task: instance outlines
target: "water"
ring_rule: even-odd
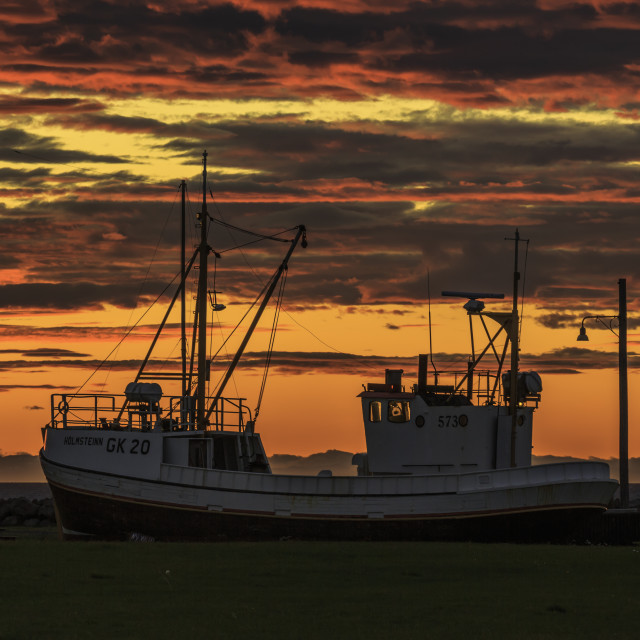
[[[47,482],[39,483],[20,483],[0,482],[0,500],[22,497],[32,500],[36,499],[51,498],[51,492]]]

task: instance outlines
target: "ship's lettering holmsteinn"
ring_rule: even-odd
[[[101,446],[103,443],[103,437],[74,436],[68,436],[64,438],[64,445],[70,445]]]

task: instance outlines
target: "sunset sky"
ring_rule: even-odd
[[[0,8],[0,221],[2,237],[0,260],[0,452],[39,451],[42,427],[49,419],[49,394],[76,391],[179,270],[180,180],[189,182],[190,253],[197,234],[194,216],[201,206],[201,151],[208,151],[211,216],[269,234],[305,223],[310,247],[297,249],[291,261],[272,373],[258,424],[268,453],[308,454],[332,448],[355,451],[365,448],[358,399],[362,383],[384,380],[384,368],[402,368],[413,382],[417,354],[429,351],[427,272],[430,278],[434,359],[444,371],[460,368],[469,350],[468,322],[460,300],[442,299],[442,289],[506,293],[506,302],[487,302],[495,310],[509,306],[515,228],[530,244],[520,246],[524,280],[523,367],[541,372],[544,391],[534,430],[534,454],[616,457],[618,421],[616,335],[589,323],[589,343],[575,343],[583,315],[617,314],[617,279],[627,278],[629,313],[630,456],[640,456],[637,298],[640,273],[640,3],[603,0],[471,0],[420,2],[343,0],[132,1],[4,0]],[[285,244],[253,244],[217,260],[215,288],[227,309],[218,316],[214,342],[233,327],[286,250]],[[167,300],[163,297],[134,335],[82,389],[123,393]],[[271,320],[268,316],[233,389],[253,406],[261,377],[260,356]],[[209,238],[219,253],[249,239],[216,224]],[[176,319],[156,358],[174,363],[179,351]]]

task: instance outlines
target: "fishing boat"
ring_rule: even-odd
[[[52,492],[60,532],[64,538],[84,537],[155,540],[318,539],[351,540],[570,540],[583,520],[606,509],[617,487],[606,464],[589,461],[532,466],[531,461],[533,415],[541,400],[542,384],[538,373],[519,370],[518,247],[521,240],[516,230],[513,305],[506,311],[487,311],[484,302],[504,295],[473,292],[443,292],[467,299],[464,306],[471,328],[471,354],[465,370],[446,379],[428,353],[417,356],[417,379],[409,385],[402,369],[387,369],[359,393],[367,451],[353,456],[354,476],[335,476],[328,470],[311,477],[273,473],[257,427],[257,415],[243,399],[226,396],[227,385],[297,246],[306,247],[306,228],[296,227],[284,258],[267,284],[247,333],[213,391],[210,386],[212,364],[208,353],[207,312],[222,309],[208,285],[209,233],[213,219],[207,211],[207,153],[203,155],[202,210],[199,215],[200,243],[188,261],[182,248],[180,283],[136,376],[120,394],[58,393],[51,396],[51,419],[42,430],[41,464]],[[149,371],[152,351],[178,298],[182,299],[182,369],[175,373]],[[186,353],[184,300],[187,278],[197,260],[199,268],[191,355]],[[481,351],[475,351],[474,326],[481,325],[488,342]],[[167,394],[163,388],[168,383],[178,388]],[[183,212],[186,183],[182,183]]]

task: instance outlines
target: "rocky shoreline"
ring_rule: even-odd
[[[0,526],[7,527],[17,526],[32,527],[50,527],[56,525],[55,515],[52,498],[48,498],[34,499],[30,500],[23,497],[16,498],[0,499]]]

